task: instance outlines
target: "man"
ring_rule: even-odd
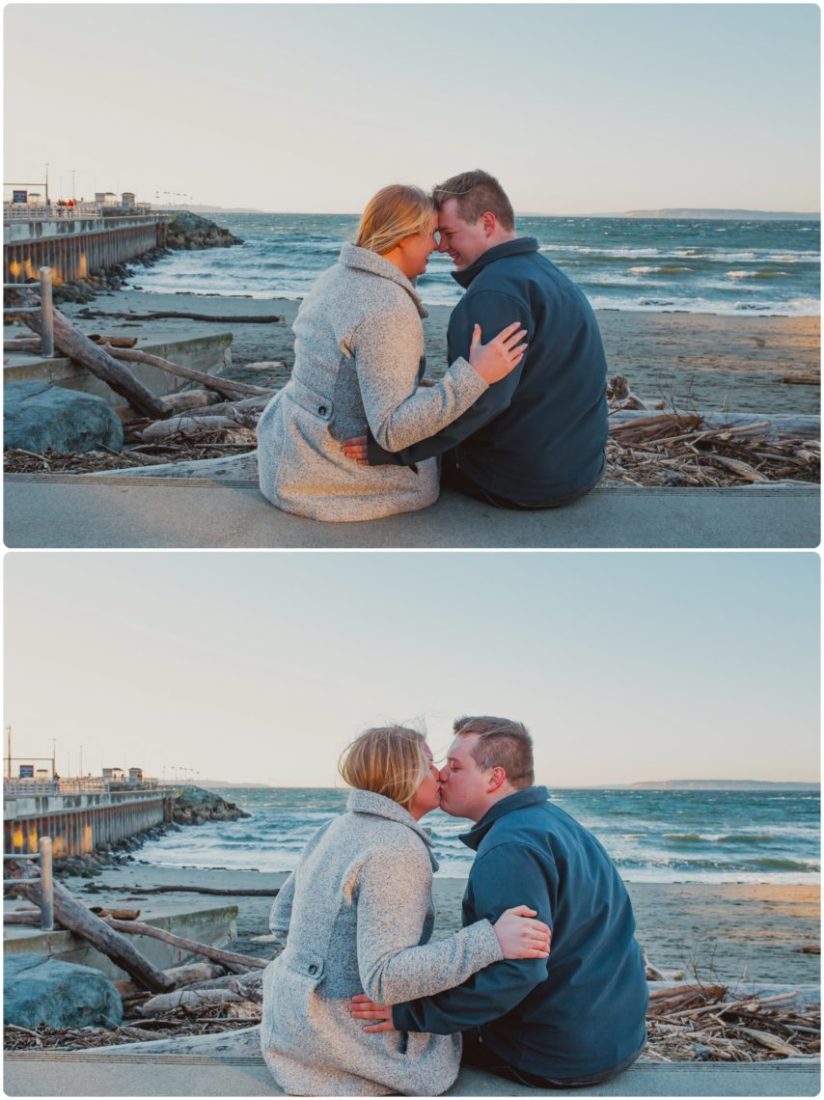
[[[512,205],[495,177],[479,170],[456,175],[434,189],[440,239],[438,250],[449,254],[456,266],[453,277],[467,291],[452,313],[448,328],[448,362],[467,357],[476,323],[487,339],[515,320],[527,331],[528,350],[519,367],[503,380],[492,385],[469,410],[437,434],[393,455],[379,447],[371,436],[345,442],[345,453],[371,465],[408,464],[443,454],[442,483],[495,506],[516,509],[544,509],[568,504],[588,492],[602,478],[607,435],[606,360],[595,315],[584,294],[540,252],[535,238],[517,236]]]
[[[506,961],[489,966],[461,985],[437,995],[389,1007],[375,1005],[362,994],[352,1000],[351,1013],[356,1019],[374,1021],[367,1031],[393,1030],[464,1034],[463,1061],[523,1084],[547,1089],[592,1086],[615,1076],[633,1062],[644,1046],[647,990],[642,952],[634,936],[635,924],[629,896],[612,861],[593,835],[550,801],[546,787],[534,786],[531,738],[523,725],[506,719],[480,717],[459,719],[442,776],[442,808],[452,815],[470,818],[476,825],[460,839],[477,852],[463,901],[463,925],[485,918],[493,920],[508,906],[525,903],[553,930],[549,959]]]

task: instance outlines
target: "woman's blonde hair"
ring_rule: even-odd
[[[369,729],[356,738],[343,752],[338,765],[339,771],[346,783],[355,788],[373,792],[389,798],[405,807],[410,804],[429,767],[429,763],[424,753],[425,736],[416,730],[397,725]]]
[[[410,185],[393,184],[383,188],[369,201],[361,217],[356,243],[358,247],[371,250],[381,255],[388,253],[402,240],[423,231],[436,211],[433,198],[421,189]]]

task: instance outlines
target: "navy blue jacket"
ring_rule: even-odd
[[[639,1051],[645,1040],[645,1016],[648,994],[642,953],[634,935],[635,923],[627,891],[612,861],[595,837],[550,800],[546,787],[530,787],[499,801],[462,840],[477,852],[463,902],[463,925],[485,918],[494,922],[507,907],[529,904],[553,930],[549,959],[506,960],[489,966],[458,987],[393,1007],[393,1021],[398,1030],[444,1034],[479,1027],[487,1047],[515,1068],[545,1077],[567,1079],[615,1068]]]
[[[524,504],[546,504],[596,483],[603,472],[607,433],[606,360],[597,320],[587,298],[575,284],[539,252],[535,238],[519,238],[493,247],[467,268],[452,275],[467,291],[451,314],[448,330],[449,363],[460,356],[468,358],[474,325],[480,323],[485,344],[516,319],[526,329],[529,348],[519,367],[504,379],[492,385],[461,417],[432,437],[391,456],[369,438],[368,451],[370,465],[400,462],[408,465],[453,449],[460,468],[474,483],[492,493]]]

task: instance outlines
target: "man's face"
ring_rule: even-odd
[[[481,770],[470,754],[478,740],[478,734],[466,734],[455,738],[448,751],[446,763],[440,774],[441,782],[441,808],[451,815],[479,821],[495,800],[490,799],[488,790],[492,769]]]
[[[448,253],[459,271],[473,264],[492,244],[485,230],[483,215],[473,224],[467,223],[459,216],[457,198],[449,198],[438,212],[438,229],[440,237],[438,252]]]

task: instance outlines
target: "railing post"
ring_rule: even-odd
[[[54,356],[54,321],[52,291],[52,282],[51,271],[49,267],[41,267],[39,271],[40,281],[41,311],[41,353],[46,359]]]
[[[41,884],[41,930],[52,931],[54,927],[54,886],[53,875],[52,842],[51,837],[41,837],[39,841]]]

